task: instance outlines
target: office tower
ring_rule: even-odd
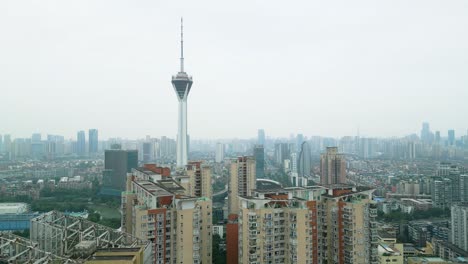
[[[262,145],[255,145],[254,148],[254,156],[256,164],[256,177],[259,178],[264,178],[265,176],[265,169],[264,146]]]
[[[275,161],[278,165],[283,166],[284,160],[289,159],[290,157],[290,147],[288,143],[275,143],[275,154],[274,152],[275,157]]]
[[[196,197],[206,197],[211,199],[212,195],[212,187],[211,182],[212,174],[212,170],[211,166],[203,164],[203,161],[190,161],[186,167],[188,177],[189,175],[189,180],[188,195]]]
[[[3,151],[3,138],[1,134],[0,136],[0,153],[4,152]]]
[[[125,190],[126,177],[127,173],[130,173],[132,169],[137,168],[138,164],[138,154],[137,150],[130,150],[113,149],[109,150],[105,150],[105,161],[104,168],[103,183],[104,187],[118,190],[123,191]]]
[[[356,190],[355,188],[347,187],[329,189],[316,187],[298,187],[274,191],[254,192],[252,196],[240,198],[241,209],[238,218],[238,263],[295,263],[299,264],[314,263],[377,263],[377,224],[375,219],[377,215],[377,207],[372,198],[372,190]]]
[[[321,173],[321,184],[324,185],[338,184],[342,184],[346,183],[346,163],[344,155],[338,153],[338,147],[327,147],[326,153],[322,154],[320,163]]]
[[[308,143],[304,141],[301,145],[299,156],[297,164],[297,169],[299,178],[298,181],[298,186],[302,186],[306,185],[305,183],[311,174],[312,164],[312,160],[310,147]]]
[[[228,210],[229,214],[237,214],[239,211],[239,196],[249,196],[256,187],[256,163],[254,157],[243,156],[236,159],[231,160],[230,173],[230,177],[228,187]]]
[[[259,145],[263,145],[265,148],[265,133],[264,129],[259,129],[258,132],[257,144]]]
[[[85,131],[79,131],[77,134],[77,138],[76,153],[80,156],[81,156],[85,155],[86,151],[86,142]]]
[[[98,152],[98,130],[96,129],[89,129],[88,133],[89,147],[89,153],[94,153],[94,154]]]
[[[452,183],[450,179],[446,178],[437,177],[435,178],[434,178],[431,185],[432,185],[431,195],[433,207],[442,208],[442,209],[449,208],[452,202]]]
[[[454,146],[455,144],[455,130],[448,130],[448,145],[450,146]]]
[[[178,113],[179,111],[178,122],[177,147],[177,168],[184,168],[187,164],[188,157],[188,153],[187,110],[187,99],[193,83],[192,77],[187,74],[184,69],[183,42],[183,25],[181,20],[181,51],[180,66],[180,70],[176,75],[172,77],[172,84],[177,96],[179,102]]]
[[[298,134],[296,137],[296,152],[300,152],[301,147],[303,142],[304,142],[304,139],[303,134]]]
[[[185,189],[170,177],[165,177],[147,168],[137,168],[127,178],[126,190],[122,197],[122,230],[144,240],[152,242],[153,246],[154,263],[212,263],[212,239],[211,235],[212,229],[212,202],[209,198],[188,196]]]
[[[216,145],[215,160],[217,163],[221,163],[224,160],[225,148],[223,143],[218,142]]]
[[[465,251],[468,251],[468,204],[464,203],[463,204],[453,205],[451,207],[451,217],[450,232],[451,230],[450,242],[459,248]]]

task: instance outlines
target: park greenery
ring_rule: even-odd
[[[119,209],[120,207],[120,197],[105,196],[99,195],[99,187],[94,187],[91,189],[76,190],[44,187],[40,192],[40,199],[33,199],[28,196],[0,196],[0,202],[20,202],[29,203],[31,211],[40,213],[54,210],[64,212],[82,212],[87,211],[89,220],[100,224],[114,228],[119,228],[121,222]]]

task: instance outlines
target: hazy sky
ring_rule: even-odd
[[[76,0],[38,1],[1,0],[0,5],[0,134],[9,133],[16,137],[27,136],[34,132],[62,134],[68,138],[76,137],[76,131],[99,128],[101,138],[115,137],[176,136],[177,101],[170,77],[178,71],[180,17],[184,16],[186,71],[193,76],[194,82],[188,101],[189,134],[194,138],[255,137],[258,128],[264,128],[268,136],[287,136],[291,133],[334,136],[355,135],[359,125],[362,136],[401,136],[420,131],[422,121],[429,121],[433,130],[441,130],[444,137],[448,128],[456,129],[458,138],[468,127],[468,0],[438,1],[429,0],[353,1],[240,1]]]

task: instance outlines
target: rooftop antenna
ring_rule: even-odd
[[[183,17],[181,17],[181,50],[180,67],[180,71],[183,72],[184,72],[184,64],[183,47]]]

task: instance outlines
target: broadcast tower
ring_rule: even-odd
[[[179,107],[177,143],[177,168],[185,168],[188,162],[188,147],[187,124],[187,99],[193,82],[192,77],[187,74],[184,70],[183,42],[183,21],[181,18],[181,51],[180,66],[180,70],[176,75],[172,77],[172,84],[176,93],[179,103]]]

